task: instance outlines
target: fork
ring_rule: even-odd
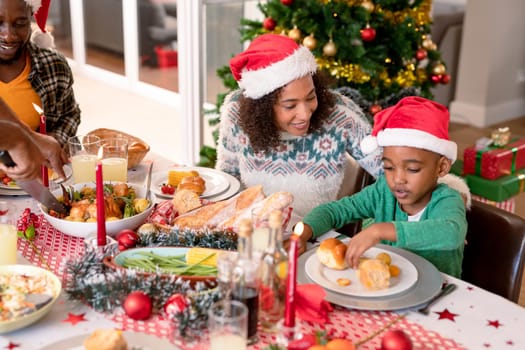
[[[437,295],[435,296],[429,301],[421,308],[417,310],[420,313],[427,315],[429,314],[430,307],[438,300],[443,297],[449,294],[457,288],[456,284],[450,283],[443,287]]]

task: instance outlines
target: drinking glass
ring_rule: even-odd
[[[0,265],[16,264],[17,260],[17,231],[14,222],[9,214],[9,207],[8,203],[4,201],[0,201]]]
[[[71,159],[72,171],[73,178],[75,183],[95,182],[95,167],[97,160],[101,140],[98,136],[92,135],[82,135],[78,136],[74,136],[68,139],[67,146],[68,144],[69,155]]]
[[[210,307],[208,323],[209,329],[211,350],[243,350],[247,349],[248,308],[241,302],[233,300],[219,300]]]
[[[233,279],[232,272],[234,268],[237,258],[237,254],[231,253],[226,253],[217,255],[217,278],[219,289],[221,293],[223,299],[230,299]]]
[[[110,181],[127,182],[128,145],[128,140],[124,138],[106,138],[101,140],[102,148],[102,160],[101,158],[103,177],[104,181]]]
[[[269,213],[262,215],[261,212],[261,208],[254,208],[251,213],[252,217],[253,232],[252,235],[252,251],[254,258],[261,259],[262,255],[268,246],[270,230],[269,225]]]

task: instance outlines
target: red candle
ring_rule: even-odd
[[[96,165],[96,193],[97,215],[97,246],[106,246],[106,229],[105,222],[104,187],[103,180],[102,165],[100,161]]]
[[[292,236],[290,237],[288,270],[286,285],[285,315],[284,322],[284,327],[295,327],[295,304],[297,265],[299,242],[299,238],[305,228],[302,222],[298,222],[295,227]]]
[[[46,128],[46,118],[44,114],[43,115],[43,110],[37,105],[33,102],[33,106],[37,113],[39,113],[40,117],[39,131],[40,133],[45,135],[47,133]],[[48,168],[45,166],[41,166],[41,172],[42,182],[47,188],[49,185]]]

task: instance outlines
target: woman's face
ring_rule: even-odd
[[[22,0],[0,0],[0,64],[9,64],[19,59],[22,55],[23,51],[29,40],[31,32],[31,8]]]
[[[296,136],[301,136],[306,134],[309,128],[311,116],[318,106],[318,102],[312,77],[311,75],[307,75],[290,83],[282,88],[274,107],[275,121],[279,130],[284,131]]]

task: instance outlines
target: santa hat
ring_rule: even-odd
[[[50,48],[54,47],[54,40],[52,36],[46,29],[46,24],[48,16],[50,4],[51,0],[24,0],[28,6],[30,6],[35,18],[35,20],[39,29],[35,30],[32,35],[31,40],[38,46],[44,48]]]
[[[448,131],[449,121],[449,113],[446,107],[438,103],[421,97],[414,96],[410,96],[402,99],[395,105],[378,112],[374,117],[374,126],[371,134],[363,139],[361,143],[361,148],[364,153],[369,153],[375,150],[379,146],[406,146],[419,148],[435,152],[449,158],[453,163],[457,156],[457,144],[449,139]]]
[[[253,99],[257,99],[297,79],[316,72],[318,67],[314,55],[305,47],[299,46],[296,42],[287,36],[275,34],[264,34],[254,39],[246,50],[234,57],[230,61],[230,67],[234,77],[237,81],[245,96]]]

